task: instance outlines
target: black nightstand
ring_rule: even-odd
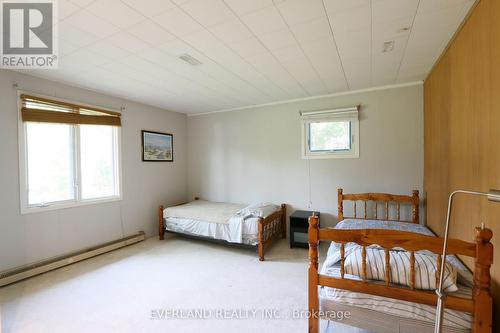
[[[308,248],[308,218],[314,214],[320,218],[320,212],[312,211],[296,210],[290,217],[290,248],[297,247]],[[319,228],[319,222],[318,225]]]

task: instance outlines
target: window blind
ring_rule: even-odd
[[[342,119],[358,119],[359,106],[355,106],[351,107],[343,108],[329,110],[311,111],[301,111],[300,116],[303,121],[307,121],[309,120],[313,121],[318,120],[333,119],[337,118]]]
[[[78,105],[66,102],[23,94],[20,96],[22,104],[21,114],[23,122],[38,122],[53,123],[76,124],[99,125],[121,126],[121,113],[110,111],[86,106]]]

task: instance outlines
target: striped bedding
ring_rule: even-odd
[[[430,255],[416,252],[414,269],[415,275],[415,288],[423,290],[437,290],[436,275],[439,270],[436,264],[438,256],[434,254]],[[389,253],[390,257],[389,261],[390,265],[390,278],[392,283],[405,286],[410,286],[411,274],[410,257],[410,253],[406,251],[391,250]],[[366,279],[371,280],[385,281],[386,268],[385,257],[385,250],[380,248],[366,248]],[[358,247],[345,258],[345,273],[362,277],[362,250]],[[452,264],[447,263],[445,267],[445,271],[443,287],[445,292],[453,292],[459,290],[456,284],[457,276],[457,270]]]
[[[337,303],[369,309],[404,318],[409,318],[429,322],[433,322],[435,318],[435,307],[383,297],[369,295],[333,288],[321,287],[320,296]],[[425,235],[434,236],[430,230],[421,225],[409,223],[389,221],[348,219],[337,224],[336,229],[386,229],[413,232]],[[456,257],[450,255],[447,259],[447,268],[452,276],[456,271],[457,283],[448,286],[453,295],[465,298],[471,298],[472,274]],[[434,256],[434,258],[422,265],[421,270],[415,270],[421,272],[422,281],[416,277],[415,283],[426,289],[433,289],[431,280],[435,282],[435,255],[427,251],[418,251],[415,256],[415,269],[419,259],[426,260],[428,256]],[[340,277],[340,245],[332,242],[328,251],[328,255],[321,269],[320,274]],[[345,246],[346,263],[350,260],[350,270],[346,272],[345,278],[359,280],[361,257],[360,252],[361,247],[354,243],[350,243]],[[461,329],[470,329],[472,318],[470,314],[452,310],[445,310],[444,325],[449,327]],[[405,285],[403,280],[407,280],[407,270],[397,267],[391,278],[393,282]],[[382,248],[375,246],[367,247],[367,258],[375,262],[379,261],[378,266],[384,266],[381,260],[374,258]],[[367,263],[367,273],[379,278],[375,280],[384,280],[383,273],[374,269]],[[391,251],[391,262],[397,262],[393,255],[403,257],[405,252],[400,250]],[[385,263],[385,255],[382,249],[382,257]],[[453,283],[453,277],[447,279]],[[429,275],[429,280],[423,278]],[[374,283],[385,283],[382,281]],[[431,274],[434,279],[430,278]]]

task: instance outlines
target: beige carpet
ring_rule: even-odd
[[[251,250],[232,247],[168,235],[168,240],[162,241],[152,238],[141,243],[50,272],[0,289],[1,321],[2,333],[20,333],[43,332],[57,333],[100,332],[267,332],[307,332],[307,319],[296,317],[293,312],[307,309],[307,249],[289,249],[287,241],[281,240],[270,248],[265,262],[259,262],[255,253]],[[335,332],[358,332],[345,327]],[[193,320],[191,316],[198,316],[199,320]]]

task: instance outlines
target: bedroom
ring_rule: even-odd
[[[0,332],[161,332],[165,331],[206,332],[434,332],[492,332],[497,330],[500,270],[496,264],[499,208],[496,189],[500,189],[500,147],[498,102],[500,45],[500,4],[494,0],[263,0],[255,1],[233,0],[71,0],[22,2],[2,1],[2,57],[0,73],[0,203]],[[436,326],[439,273],[452,271],[452,286],[445,290],[443,327]],[[483,196],[458,194],[453,201],[446,261],[438,255],[443,247],[449,195],[456,190],[479,191]],[[404,311],[377,310],[381,303],[410,306]],[[468,294],[463,302],[455,298],[465,284]],[[315,312],[320,310],[336,317],[318,318]],[[340,290],[355,294],[350,304]]]

